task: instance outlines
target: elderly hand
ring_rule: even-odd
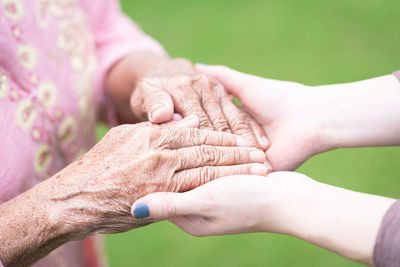
[[[0,243],[5,245],[0,247],[0,258],[5,265],[26,266],[44,256],[55,248],[69,241],[82,239],[98,233],[113,233],[125,231],[150,223],[152,220],[137,220],[131,216],[131,205],[137,199],[147,194],[159,191],[183,192],[194,188],[219,177],[236,174],[251,174],[266,175],[267,170],[264,165],[265,155],[263,151],[248,147],[249,142],[240,137],[228,133],[207,131],[194,128],[160,127],[145,123],[137,125],[124,125],[111,129],[103,139],[86,154],[49,179],[37,185],[26,192],[0,206]],[[181,126],[195,125],[199,121],[186,119],[182,121],[169,123]]]
[[[163,191],[183,192],[194,188],[207,182],[220,177],[235,174],[246,174],[253,173],[261,175],[266,175],[266,168],[263,164],[265,157],[262,151],[252,148],[236,146],[247,146],[248,142],[241,138],[227,133],[214,132],[189,128],[178,128],[147,126],[123,125],[112,129],[92,150],[59,173],[56,177],[54,191],[49,196],[51,201],[59,202],[64,200],[68,205],[62,216],[74,217],[74,221],[81,223],[74,225],[84,231],[90,224],[90,230],[97,232],[109,233],[125,231],[144,224],[134,219],[130,216],[130,206],[138,198],[152,192]]]
[[[182,59],[159,58],[152,55],[135,53],[121,60],[111,71],[108,80],[108,89],[111,97],[115,103],[120,116],[125,121],[130,121],[134,118],[139,121],[148,120],[153,123],[162,123],[172,119],[175,111],[184,117],[195,114],[200,120],[200,129],[230,132],[241,136],[249,140],[251,146],[266,150],[268,142],[261,127],[234,104],[231,96],[227,94],[219,82],[204,75],[197,74],[189,61]]]

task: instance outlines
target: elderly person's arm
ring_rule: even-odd
[[[248,142],[241,138],[227,133],[213,132],[191,128],[181,128],[146,126],[123,125],[112,129],[99,143],[83,156],[52,177],[0,206],[0,261],[6,266],[26,266],[45,256],[55,248],[69,241],[80,240],[98,233],[117,233],[148,224],[152,220],[138,221],[132,217],[130,211],[132,203],[140,197],[152,192],[163,191],[181,192],[189,190],[216,178],[228,175],[251,173],[265,175],[267,170],[263,163],[266,157],[262,151],[247,147]]]
[[[268,142],[262,129],[255,121],[235,106],[231,97],[217,81],[204,75],[197,74],[188,60],[170,58],[160,45],[153,39],[142,32],[130,19],[123,15],[116,1],[99,0],[94,8],[92,1],[86,0],[82,3],[89,16],[90,24],[94,34],[99,62],[98,79],[99,90],[103,93],[103,97],[99,97],[104,104],[110,99],[120,123],[129,123],[148,120],[154,123],[160,123],[172,120],[175,112],[184,117],[193,114],[200,118],[200,129],[205,129],[230,132],[240,135],[249,140],[252,146],[264,149],[268,148]]]

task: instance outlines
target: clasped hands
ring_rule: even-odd
[[[271,171],[271,166],[266,157],[264,151],[269,145],[262,127],[249,115],[235,105],[231,96],[216,79],[195,72],[192,64],[182,59],[163,59],[155,58],[151,55],[133,54],[115,65],[109,74],[107,89],[116,109],[119,121],[126,124],[112,128],[99,143],[83,156],[68,166],[46,182],[48,186],[52,187],[49,202],[60,204],[59,220],[66,222],[60,231],[75,241],[97,233],[113,233],[126,231],[152,222],[155,219],[139,219],[132,216],[131,205],[139,198],[154,192],[186,192],[217,178],[233,175],[257,175],[264,176]],[[136,63],[142,67],[135,69]],[[148,122],[134,123],[148,120]]]

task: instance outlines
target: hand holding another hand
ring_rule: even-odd
[[[296,168],[313,155],[320,152],[325,149],[320,143],[318,137],[318,132],[316,120],[319,115],[318,111],[320,103],[314,94],[311,88],[294,82],[289,82],[267,79],[238,72],[223,66],[206,66],[197,64],[195,69],[199,72],[214,78],[221,82],[228,91],[239,98],[245,110],[253,116],[262,126],[270,142],[270,146],[266,152],[267,156],[271,163],[274,171],[285,170],[292,170]]]
[[[184,192],[219,177],[236,174],[251,174],[266,175],[267,169],[263,164],[266,157],[262,151],[247,147],[249,142],[240,137],[227,133],[206,131],[193,128],[159,127],[147,123],[136,125],[124,125],[111,129],[101,141],[85,155],[60,172],[53,178],[48,180],[52,189],[49,198],[51,202],[63,204],[63,208],[60,217],[77,223],[67,224],[73,227],[77,234],[76,239],[83,238],[95,232],[109,233],[125,231],[149,223],[134,219],[131,215],[130,208],[133,202],[140,197],[153,192],[162,191]],[[183,124],[184,122],[172,122],[176,124]]]
[[[110,72],[108,82],[109,94],[114,100],[116,108],[122,120],[126,122],[143,121],[148,120],[153,123],[162,123],[174,119],[174,112],[184,117],[195,114],[199,119],[199,128],[203,129],[227,132],[242,136],[250,142],[250,146],[265,150],[269,144],[262,129],[257,122],[236,106],[233,102],[231,97],[217,80],[195,72],[192,63],[184,59],[154,58],[154,56],[144,54],[133,54],[120,61]],[[143,62],[140,69],[135,71],[139,62]]]
[[[134,215],[140,212],[143,207],[149,210],[150,219],[161,220],[168,219],[189,234],[196,236],[202,236],[259,232],[289,233],[291,226],[287,212],[296,200],[297,196],[306,194],[307,191],[312,191],[312,187],[315,182],[311,179],[301,174],[288,172],[273,172],[267,176],[243,175],[230,176],[221,178],[184,193],[159,192],[148,195],[136,201],[132,207]]]

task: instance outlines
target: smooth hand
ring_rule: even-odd
[[[239,98],[245,110],[254,116],[262,126],[270,142],[270,146],[266,152],[274,170],[293,170],[311,156],[317,153],[322,149],[319,145],[315,124],[315,114],[320,105],[311,92],[311,88],[294,82],[288,82],[266,79],[238,72],[222,66],[210,66],[196,65],[196,70],[200,72],[215,78],[222,82],[226,89]]]
[[[245,109],[256,118],[263,127],[271,144],[266,153],[274,170],[293,170],[313,155],[336,148],[372,146],[387,146],[400,145],[400,101],[400,82],[393,74],[367,80],[345,84],[337,84],[312,87],[293,82],[287,82],[262,78],[238,72],[222,66],[207,66],[197,65],[196,70],[204,74],[219,80],[225,87],[229,91],[240,99]]]
[[[197,236],[201,236],[257,232],[270,232],[291,235],[354,260],[367,264],[372,265],[373,261],[373,253],[375,242],[383,216],[395,200],[356,192],[320,183],[313,180],[304,175],[293,172],[274,172],[265,177],[246,175],[240,175],[221,178],[185,193],[154,193],[137,200],[132,207],[133,216],[142,215],[145,208],[150,218],[157,220],[168,219],[189,234]]]
[[[136,201],[132,208],[134,216],[146,205],[149,210],[150,218],[160,220],[168,219],[189,234],[196,236],[204,236],[269,231],[267,232],[288,233],[291,224],[284,216],[286,210],[301,192],[308,190],[314,181],[303,175],[297,173],[283,172],[273,172],[266,177],[250,175],[239,175],[220,178],[186,193],[175,193],[161,192],[148,195]]]

